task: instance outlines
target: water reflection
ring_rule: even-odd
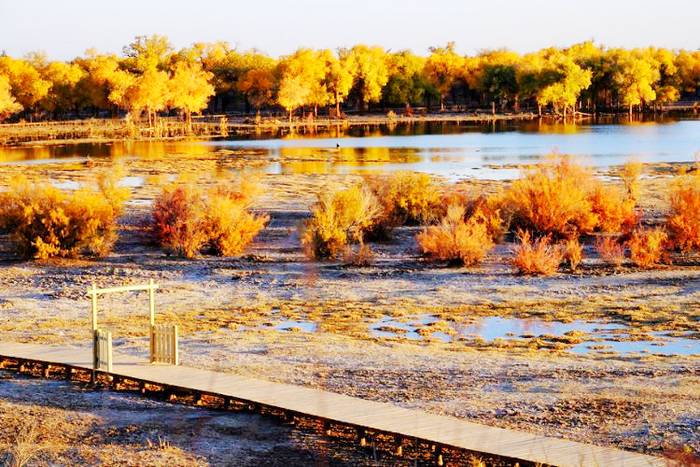
[[[421,171],[454,179],[469,177],[503,179],[518,176],[517,166],[531,163],[554,151],[577,156],[594,166],[603,167],[622,164],[631,158],[650,163],[689,162],[700,149],[700,121],[696,120],[622,123],[578,124],[544,123],[540,121],[517,122],[497,122],[492,125],[428,122],[413,124],[347,127],[337,126],[324,131],[300,129],[293,134],[276,133],[274,138],[262,132],[228,140],[153,141],[65,144],[0,148],[0,163],[23,163],[27,161],[79,161],[85,158],[136,158],[148,160],[166,159],[173,164],[184,158],[216,160],[222,166],[235,161],[238,169],[251,164],[271,174],[308,174],[386,172],[401,170]]]

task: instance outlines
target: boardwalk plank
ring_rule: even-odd
[[[316,389],[241,377],[236,375],[185,367],[149,363],[132,356],[115,354],[112,374],[157,384],[231,397],[241,400],[378,431],[398,434],[407,437],[482,453],[518,459],[523,461],[573,467],[601,466],[645,467],[666,465],[665,460],[636,453],[522,432],[481,425],[452,417],[431,414],[394,405],[366,400]],[[88,369],[92,368],[92,348],[32,344],[0,343],[0,356],[53,363]]]

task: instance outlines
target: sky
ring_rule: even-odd
[[[410,49],[424,55],[429,47],[454,41],[460,53],[473,54],[483,49],[506,47],[519,52],[527,52],[550,46],[564,46],[590,39],[611,47],[632,47],[653,45],[661,47],[700,49],[700,0],[480,0],[295,0],[291,1],[253,0],[243,2],[236,0],[113,0],[108,2],[96,0],[0,0],[0,50],[14,56],[21,56],[31,51],[44,51],[53,59],[70,60],[92,47],[101,52],[119,52],[137,35],[163,34],[167,36],[177,49],[195,42],[223,40],[240,49],[257,48],[273,56],[291,53],[298,47],[334,48],[363,43],[383,46],[392,50]]]

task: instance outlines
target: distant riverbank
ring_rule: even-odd
[[[534,120],[540,117],[533,113],[497,114],[469,112],[471,113],[438,113],[410,116],[379,114],[355,115],[340,119],[319,118],[294,120],[290,122],[283,118],[256,118],[252,116],[206,116],[195,120],[189,129],[183,121],[170,118],[162,118],[153,126],[133,123],[125,119],[94,119],[21,123],[0,125],[0,145],[10,146],[26,144],[44,144],[72,142],[103,142],[125,140],[157,140],[180,139],[191,137],[203,138],[255,134],[286,134],[296,131],[305,133],[357,126],[389,126],[394,124],[443,123],[469,123],[482,124],[500,121]]]

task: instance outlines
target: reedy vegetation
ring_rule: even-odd
[[[670,103],[682,98],[697,100],[700,83],[700,51],[671,50],[653,47],[636,49],[605,48],[588,41],[565,48],[548,48],[522,55],[504,49],[484,51],[475,56],[463,56],[456,52],[454,43],[431,48],[427,56],[416,55],[408,50],[391,52],[377,46],[358,45],[333,51],[302,48],[287,56],[272,58],[256,50],[239,51],[224,42],[200,43],[175,51],[165,36],[138,37],[124,49],[123,55],[101,54],[92,49],[70,62],[52,61],[38,52],[22,58],[0,56],[0,118],[52,118],[69,114],[123,111],[133,119],[144,116],[151,125],[159,113],[178,111],[189,125],[192,114],[208,108],[214,112],[237,110],[284,109],[291,119],[296,109],[305,108],[314,116],[325,106],[331,115],[339,116],[343,108],[365,110],[371,105],[402,107],[439,105],[443,110],[447,104],[490,109],[492,103],[502,110],[539,109],[546,108],[563,115],[582,109],[591,112],[608,109],[642,110]]]

